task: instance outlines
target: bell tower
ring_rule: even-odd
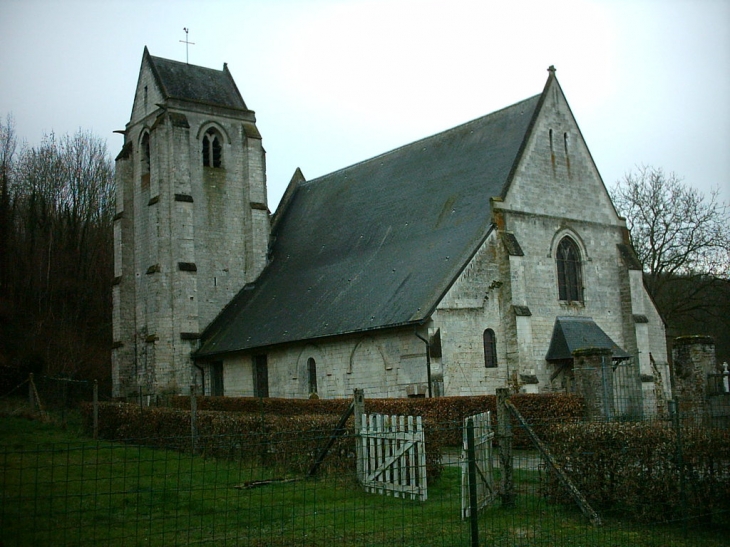
[[[190,355],[196,349],[200,333],[246,283],[254,281],[266,264],[269,231],[264,152],[254,113],[248,109],[226,65],[216,70],[153,57],[145,47],[130,120],[124,131],[124,145],[116,160],[117,199],[114,226],[115,274],[113,282],[113,333],[112,370],[114,395],[123,397],[138,394],[186,393],[198,374]]]

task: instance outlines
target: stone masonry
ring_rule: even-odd
[[[153,69],[153,59],[146,54],[142,63],[131,118],[125,129],[125,145],[117,160],[117,211],[114,228],[115,246],[113,378],[115,396],[128,396],[135,393],[184,393],[196,378],[191,356],[201,331],[245,284],[255,279],[266,263],[269,228],[265,179],[265,158],[253,111],[166,98]],[[221,140],[221,167],[203,167],[202,136],[211,128]]]

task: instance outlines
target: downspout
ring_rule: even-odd
[[[432,385],[431,378],[430,343],[427,339],[422,336],[415,330],[414,331],[415,336],[425,343],[426,347],[426,355],[427,371],[428,393],[428,397],[432,399]]]

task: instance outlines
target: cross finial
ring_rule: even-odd
[[[189,28],[185,27],[183,29],[186,35],[186,36],[185,40],[180,40],[181,43],[185,43],[186,45],[186,64],[190,64],[189,63],[188,49],[189,45],[195,45],[195,43],[191,42],[188,41],[188,38]]]

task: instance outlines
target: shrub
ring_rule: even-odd
[[[629,423],[581,423],[557,424],[550,429],[547,440],[555,457],[595,509],[621,508],[643,521],[667,521],[680,518],[711,514],[718,510],[726,511],[730,509],[730,432],[721,430],[682,427],[681,465],[680,467],[676,432],[668,424],[654,421]],[[552,475],[545,475],[543,484],[545,495],[554,501],[569,502],[567,494]],[[684,480],[684,494],[680,488]]]
[[[197,451],[205,455],[230,458],[260,458],[264,462],[285,467],[298,473],[307,471],[333,431],[351,401],[346,399],[320,400],[257,398],[197,397]],[[473,396],[424,399],[365,399],[365,412],[370,414],[422,416],[425,437],[427,474],[430,479],[440,476],[442,448],[446,446],[461,447],[463,421],[467,416],[490,410],[496,423],[496,396]],[[191,450],[190,397],[172,397],[170,401],[171,408],[151,407],[120,403],[99,404],[99,434],[101,438],[136,442],[142,444],[187,451]],[[582,399],[562,394],[538,395],[519,394],[512,397],[513,403],[538,430],[550,422],[572,420],[583,413]],[[323,470],[355,469],[353,433],[354,420],[351,416],[346,425],[347,434],[335,442],[322,466]],[[515,428],[514,446],[528,446],[529,441],[520,428]],[[89,430],[91,421],[91,405],[83,408]]]

